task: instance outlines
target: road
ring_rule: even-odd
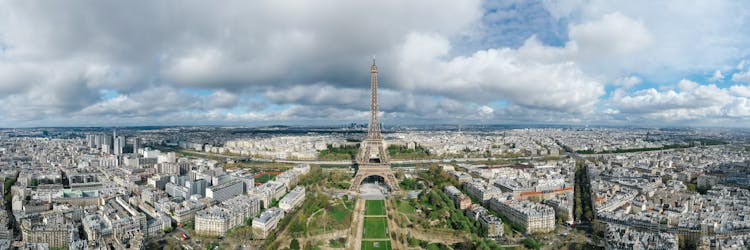
[[[193,154],[211,157],[231,159],[237,161],[245,161],[268,162],[298,164],[334,165],[351,165],[355,163],[350,160],[326,161],[328,160],[288,160],[278,159],[274,160],[270,159],[254,158],[247,156],[237,156],[203,152],[183,149],[181,150]],[[397,160],[392,160],[390,164],[405,164],[428,163],[436,163],[465,162],[471,162],[493,160],[527,160],[540,159],[545,158],[540,156],[530,156],[528,157],[500,158],[495,157],[467,158],[456,158],[434,159]]]
[[[325,160],[293,160],[252,158],[248,156],[244,156],[228,155],[196,151],[188,149],[168,148],[160,147],[160,149],[171,149],[175,151],[179,150],[193,154],[201,155],[211,157],[231,159],[237,161],[275,162],[278,163],[303,164],[330,165],[351,165],[355,163],[350,160],[327,161]],[[436,159],[427,159],[405,160],[392,160],[390,164],[405,164],[428,163],[436,163],[465,162],[472,162],[492,160],[528,160],[543,159],[543,156],[526,156],[522,157],[505,158],[491,157],[456,158]],[[566,154],[578,159],[585,157],[595,157],[606,154],[592,154],[580,155],[576,153],[568,153]],[[671,151],[676,149],[664,149],[662,150],[654,150],[649,152]],[[605,155],[620,154],[622,153],[608,153]]]
[[[391,160],[391,164],[406,164],[429,163],[440,163],[463,162],[469,162],[503,160],[528,160],[541,159],[545,157],[535,157],[526,157],[504,158],[488,157],[476,158],[457,158],[435,159],[427,159],[405,160]],[[336,165],[351,165],[355,162],[349,161],[332,161],[310,160],[275,160],[275,162],[287,163],[300,164],[313,164]],[[264,161],[259,159],[253,159],[259,161]],[[273,160],[265,160],[270,162]]]

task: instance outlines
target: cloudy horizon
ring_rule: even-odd
[[[369,67],[374,54],[380,71],[380,108],[384,124],[565,124],[578,125],[750,127],[750,5],[742,1],[636,1],[618,2],[593,0],[503,1],[292,1],[231,1],[211,2],[189,1],[57,1],[0,1],[0,127],[185,125],[331,125],[367,122],[369,109]]]

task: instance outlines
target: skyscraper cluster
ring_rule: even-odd
[[[87,146],[91,148],[95,148],[100,149],[102,153],[106,154],[110,154],[120,156],[125,153],[125,149],[127,145],[127,138],[123,135],[118,136],[116,130],[114,130],[111,136],[104,133],[94,134],[86,134],[86,140]],[[132,153],[137,155],[140,147],[140,139],[136,137],[132,139]]]

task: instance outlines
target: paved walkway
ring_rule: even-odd
[[[353,217],[352,225],[354,226],[353,235],[350,235],[349,245],[349,249],[361,250],[361,245],[363,228],[365,200],[363,199],[358,199],[355,205],[353,212],[352,219]]]
[[[386,195],[384,193],[384,187],[380,186],[379,184],[371,183],[364,183],[360,185],[360,192],[359,197],[364,200],[384,200],[386,199]]]
[[[303,245],[307,243],[305,242],[310,242],[314,243],[318,241],[319,240],[325,240],[325,242],[328,242],[328,240],[333,239],[346,235],[349,231],[348,229],[340,229],[342,230],[337,230],[330,232],[327,233],[310,236],[304,238],[303,241],[300,241],[300,245]],[[322,247],[323,249],[327,249],[327,247]],[[340,248],[334,248],[337,249],[342,249]]]

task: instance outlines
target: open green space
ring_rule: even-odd
[[[407,214],[410,215],[416,212],[416,208],[410,204],[411,203],[405,201],[397,200],[397,210],[401,213]]]
[[[404,178],[403,181],[400,182],[399,185],[402,189],[409,190],[419,190],[424,189],[424,185],[416,180],[414,179]]]
[[[574,219],[587,224],[592,222],[594,219],[594,212],[591,196],[591,191],[590,182],[587,173],[587,165],[582,161],[578,161],[576,164],[575,176],[574,177],[575,181],[574,198],[575,196],[574,205]]]
[[[322,180],[320,184],[325,187],[328,188],[346,190],[351,186],[351,174],[347,172],[339,171],[331,171],[327,173],[326,178]]]
[[[267,182],[275,179],[276,175],[272,174],[265,174],[259,177],[254,180],[256,182],[262,183],[266,183]]]
[[[16,182],[16,178],[8,177],[4,179],[4,184],[3,182],[4,188],[4,200],[6,204],[6,207],[10,207],[10,203],[12,199],[11,188],[15,183]]]
[[[376,215],[374,216],[381,215],[386,215],[385,210],[385,204],[384,200],[367,200],[366,203],[366,211],[365,215],[367,216]]]
[[[338,147],[333,147],[332,145],[328,145],[327,149],[319,151],[318,158],[321,160],[352,160],[356,156],[359,146],[359,144],[355,145],[342,145]]]
[[[330,208],[330,212],[329,213],[330,215],[335,221],[340,223],[345,221],[347,218],[351,213],[352,209],[350,208],[345,207],[343,204],[339,203],[338,204]]]
[[[409,148],[405,146],[392,144],[388,148],[388,152],[392,159],[423,159],[434,158],[427,149],[421,146],[422,145],[417,145],[413,148]]]
[[[365,217],[364,222],[364,226],[363,239],[379,239],[388,238],[387,229],[387,219],[384,217]]]
[[[364,250],[371,250],[369,249],[378,250],[388,250],[392,249],[391,242],[389,241],[362,241],[361,244],[361,249]]]
[[[456,207],[453,201],[443,190],[446,185],[451,185],[459,187],[457,180],[437,166],[432,166],[426,171],[420,172],[417,178],[423,182],[425,187],[420,195],[415,199],[393,199],[393,204],[399,213],[398,215],[394,215],[396,223],[401,227],[417,227],[425,229],[455,230],[455,232],[469,232],[481,236],[479,223],[465,216],[463,212]],[[416,211],[422,211],[418,214]]]

